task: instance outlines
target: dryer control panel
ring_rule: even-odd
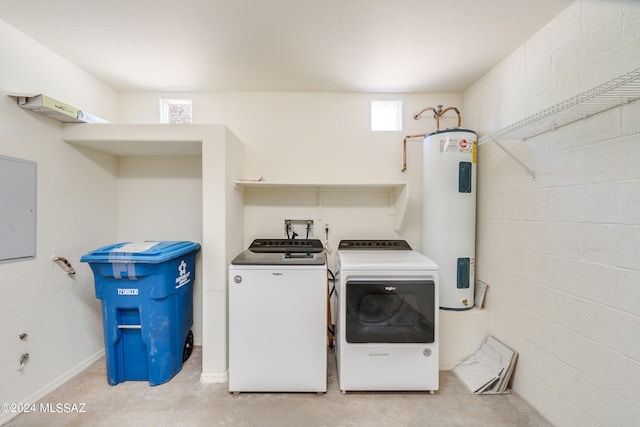
[[[413,250],[405,240],[341,240],[339,244],[339,250]]]

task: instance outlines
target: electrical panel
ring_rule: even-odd
[[[0,262],[35,257],[36,251],[36,220],[37,164],[31,161],[4,156],[0,156]]]

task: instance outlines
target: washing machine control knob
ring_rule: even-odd
[[[428,357],[430,357],[432,354],[432,350],[428,348],[425,348],[423,351],[423,356]]]

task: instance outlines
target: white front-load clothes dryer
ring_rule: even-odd
[[[341,391],[436,391],[439,387],[439,354],[438,267],[432,260],[413,250],[404,240],[342,240],[339,245],[337,275],[337,298],[338,310],[335,333],[339,386]]]

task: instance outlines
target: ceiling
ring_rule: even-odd
[[[119,91],[295,91],[404,93],[462,92],[569,5],[572,0],[197,0],[0,0],[0,19],[21,31]]]

